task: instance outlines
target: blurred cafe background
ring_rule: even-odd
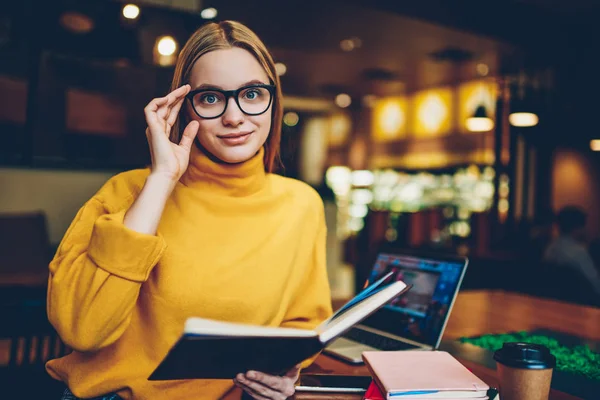
[[[575,207],[587,216],[578,236],[598,271],[600,264],[600,147],[599,110],[600,76],[597,69],[600,5],[596,0],[412,1],[372,0],[271,1],[231,0],[140,0],[133,2],[101,0],[7,1],[0,8],[0,306],[24,298],[44,304],[49,261],[76,212],[113,174],[149,165],[143,108],[152,98],[167,94],[177,54],[190,34],[207,21],[232,19],[245,23],[263,39],[276,59],[285,99],[281,174],[302,180],[316,188],[325,201],[328,230],[328,270],[334,299],[351,297],[364,283],[374,252],[385,246],[467,255],[471,261],[461,290],[496,289],[597,306],[599,296],[590,277],[573,266],[553,265],[544,258],[545,249],[559,233],[556,215],[566,206]]]

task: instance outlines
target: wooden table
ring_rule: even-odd
[[[44,287],[47,285],[49,276],[48,269],[44,271],[22,273],[14,272],[6,272],[0,271],[0,291],[4,287],[18,286],[29,287]]]
[[[444,339],[455,339],[465,336],[473,336],[488,333],[505,333],[510,331],[546,328],[595,340],[600,340],[600,309],[582,306],[499,291],[473,291],[460,293],[457,299],[445,331]],[[322,354],[305,372],[368,375],[366,367],[349,365]],[[498,387],[495,371],[475,363],[459,359],[469,369],[491,386]],[[298,393],[295,399],[306,399],[357,400],[362,399],[362,395],[321,395]],[[550,400],[565,400],[578,398],[552,389],[550,395]]]

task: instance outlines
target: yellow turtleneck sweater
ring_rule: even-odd
[[[51,376],[64,382],[77,397],[87,398],[115,392],[125,399],[217,399],[231,391],[232,382],[227,380],[147,381],[149,376],[181,334],[186,318],[193,316],[262,325],[312,329],[332,313],[325,261],[325,228],[323,204],[317,193],[304,183],[265,172],[263,165],[264,150],[245,163],[233,165],[215,163],[194,146],[188,169],[175,188],[166,205],[156,236],[138,233],[123,226],[124,216],[143,186],[149,173],[148,169],[125,172],[113,177],[81,208],[66,234],[51,264],[48,295],[48,315],[61,337],[74,351],[65,357],[48,362],[47,369]]]

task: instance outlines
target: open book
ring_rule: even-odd
[[[186,322],[182,336],[148,379],[151,380],[194,379],[233,379],[237,373],[255,370],[271,374],[283,374],[297,364],[317,354],[330,342],[366,318],[387,303],[410,288],[402,281],[390,282],[393,274],[391,272],[367,287],[330,317],[313,330],[308,330],[278,327],[268,327],[217,321],[199,318],[189,318]]]

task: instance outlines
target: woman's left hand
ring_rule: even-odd
[[[255,371],[249,371],[244,374],[238,374],[234,380],[234,383],[255,399],[260,400],[284,400],[291,396],[295,393],[295,383],[298,378],[300,369],[300,363],[282,376],[275,376]]]

